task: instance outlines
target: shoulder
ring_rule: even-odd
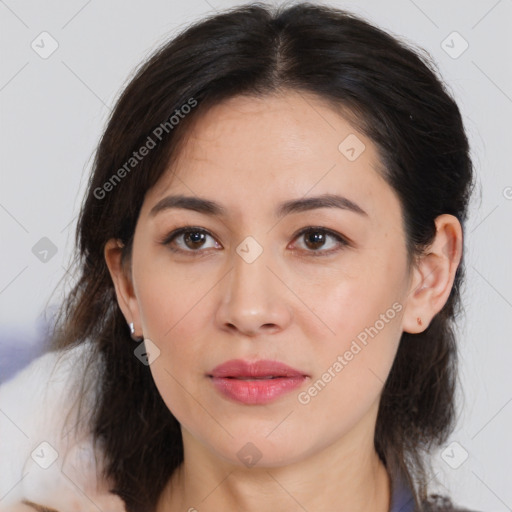
[[[22,506],[23,500],[56,510],[97,510],[95,503],[102,509],[112,511],[124,511],[120,499],[110,494],[98,482],[99,466],[102,459],[93,446],[89,422],[100,381],[95,374],[101,370],[101,361],[97,361],[85,376],[90,357],[94,355],[91,345],[87,342],[65,350],[45,353],[0,387],[0,494],[3,506]]]
[[[417,512],[417,508],[414,503],[413,493],[403,472],[391,473],[392,489],[391,512]],[[449,497],[441,495],[437,494],[430,494],[426,500],[422,500],[420,508],[421,512],[477,512],[477,511],[459,507],[454,504]]]
[[[429,496],[427,501],[422,503],[422,512],[484,512],[465,508],[456,506],[449,497],[443,496],[437,494],[433,494]]]

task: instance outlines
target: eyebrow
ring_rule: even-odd
[[[318,196],[291,200],[281,203],[278,207],[275,214],[277,218],[281,218],[289,214],[302,212],[320,208],[337,208],[354,212],[360,215],[368,217],[367,212],[354,202],[343,196],[331,194],[325,194]],[[176,208],[186,209],[212,216],[227,216],[227,210],[220,204],[214,201],[198,197],[179,195],[170,195],[160,200],[149,212],[149,216],[152,217],[165,210]]]

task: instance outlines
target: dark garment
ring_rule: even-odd
[[[390,512],[414,512],[414,500],[412,492],[406,481],[402,475],[397,475],[392,477],[391,476],[392,494]]]
[[[392,495],[390,512],[417,512],[412,492],[408,484],[403,475],[399,475],[392,477]],[[422,503],[422,512],[477,512],[477,511],[456,507],[449,498],[438,495],[430,495],[428,501]]]

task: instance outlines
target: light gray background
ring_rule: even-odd
[[[133,70],[152,49],[202,15],[244,3],[227,0],[150,1],[64,1],[0,0],[1,60],[0,72],[1,149],[0,224],[1,231],[0,316],[3,380],[37,353],[43,327],[42,312],[54,288],[69,267],[75,224],[92,156],[113,103]],[[512,430],[512,393],[510,374],[512,342],[508,324],[512,316],[512,273],[510,269],[512,210],[512,175],[510,167],[510,120],[512,112],[512,46],[509,33],[512,27],[512,0],[468,2],[409,0],[332,1],[323,3],[351,10],[398,36],[425,48],[433,57],[460,106],[469,136],[478,182],[466,234],[467,285],[464,294],[467,315],[460,321],[461,384],[465,395],[460,397],[460,421],[445,450],[435,456],[437,474],[456,503],[487,512],[512,511],[512,450],[509,434]],[[45,30],[59,43],[56,51],[45,60],[31,48],[32,41],[42,46],[40,34]],[[31,250],[42,237],[49,237],[58,252],[44,263]],[[466,40],[468,49],[457,57]],[[58,303],[58,293],[49,303]],[[451,35],[456,30],[464,39]]]

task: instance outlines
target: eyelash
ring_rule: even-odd
[[[310,233],[320,233],[328,235],[336,240],[341,246],[327,251],[316,250],[304,250],[309,256],[316,257],[321,257],[328,256],[340,250],[344,247],[348,247],[351,245],[348,240],[336,232],[320,226],[310,226],[301,230],[295,234],[293,240]],[[178,249],[170,245],[172,241],[181,235],[189,232],[200,233],[214,237],[206,230],[202,228],[188,225],[174,230],[166,235],[160,242],[163,245],[167,246],[172,251],[176,253],[184,253],[192,255],[194,257],[200,257],[204,255],[204,250],[188,250]]]

